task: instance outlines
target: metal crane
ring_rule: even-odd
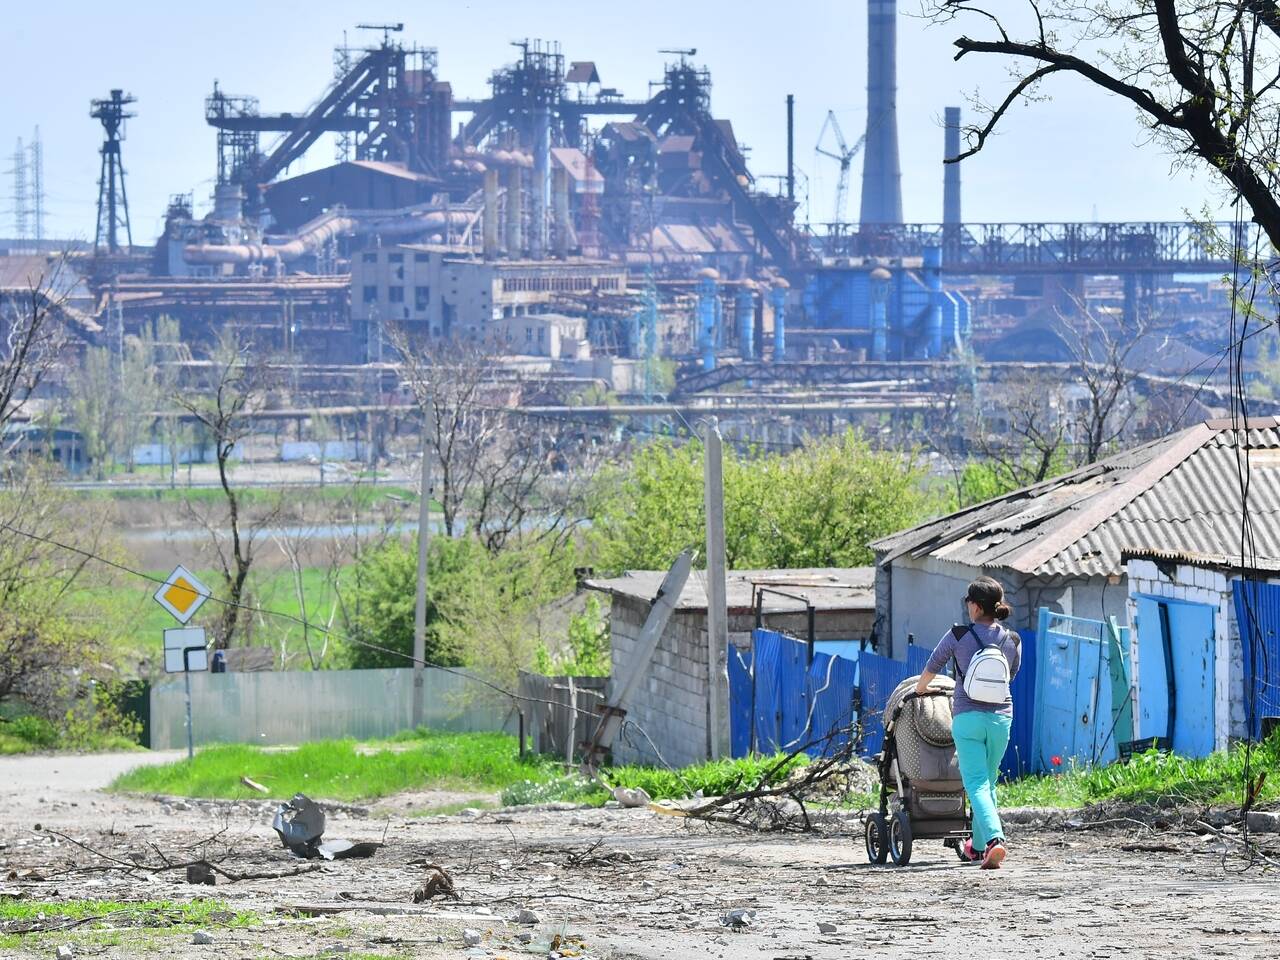
[[[844,211],[849,182],[851,161],[860,152],[866,140],[866,133],[862,135],[852,147],[848,146],[834,112],[829,110],[821,130],[815,149],[815,153],[837,160],[840,165],[834,208],[833,222],[844,222]],[[833,132],[838,152],[833,152],[822,145],[829,129]]]

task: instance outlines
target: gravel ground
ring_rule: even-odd
[[[77,898],[186,900],[209,894],[257,917],[248,927],[210,926],[213,944],[195,944],[191,929],[141,928],[36,932],[3,940],[0,956],[53,958],[59,945],[72,945],[73,956],[119,957],[163,953],[175,960],[290,956],[487,957],[547,956],[557,937],[562,955],[602,958],[712,957],[839,958],[858,956],[1072,958],[1273,957],[1279,929],[1277,872],[1245,867],[1234,843],[1211,834],[1162,833],[1131,823],[1062,827],[1011,826],[1011,856],[1002,870],[983,872],[962,865],[938,842],[921,843],[908,868],[868,866],[857,823],[850,820],[821,835],[761,835],[642,810],[539,810],[470,812],[448,817],[404,817],[393,804],[333,809],[327,835],[386,842],[373,860],[329,862],[301,875],[192,887],[177,873],[128,873],[99,858],[48,832],[55,830],[124,862],[191,859],[191,846],[221,830],[212,850],[233,852],[218,864],[233,873],[290,871],[301,865],[277,844],[267,803],[186,803],[102,794],[97,789],[139,757],[0,759],[0,892],[40,902]],[[411,895],[428,874],[431,863],[450,871],[460,899],[414,905]],[[745,911],[745,925],[725,925],[733,911]],[[521,909],[537,914],[536,925],[517,922]],[[463,943],[468,928],[480,936],[479,946]]]

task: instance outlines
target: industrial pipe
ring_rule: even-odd
[[[923,249],[923,271],[926,288],[929,292],[929,299],[927,331],[927,352],[924,359],[936,359],[942,355],[942,302],[943,298],[941,274],[942,264],[942,252],[939,246],[928,246]]]
[[[870,273],[872,309],[872,343],[871,360],[876,361],[884,361],[887,357],[887,335],[888,331],[887,314],[887,302],[889,294],[889,283],[893,277],[889,270],[878,266]]]
[[[557,167],[554,172],[553,185],[553,209],[555,220],[555,244],[557,257],[566,258],[573,243],[573,229],[570,212],[570,191],[568,170],[562,167]]]
[[[530,213],[531,225],[529,244],[531,257],[536,260],[544,259],[547,251],[548,204],[550,144],[550,113],[548,104],[540,103],[535,108],[534,122],[535,132],[533,179]]]
[[[754,285],[748,280],[742,284],[737,291],[736,304],[735,308],[737,317],[739,337],[739,348],[741,359],[750,361],[754,359],[754,312],[753,295]]]
[[[379,219],[328,213],[303,226],[293,238],[281,243],[257,244],[192,244],[184,247],[183,256],[187,263],[227,264],[242,264],[271,261],[291,262],[319,251],[324,245],[340,235],[355,234],[409,235],[443,227],[446,223],[466,225],[472,218],[474,213],[464,210],[454,210]]]
[[[498,170],[490,168],[485,171],[483,183],[483,236],[482,245],[484,260],[496,259],[498,247]]]
[[[520,165],[511,165],[507,171],[506,208],[506,243],[508,257],[519,258],[523,252],[522,231],[522,177]]]
[[[699,344],[701,352],[703,371],[715,370],[715,351],[717,286],[718,272],[712,268],[705,268],[698,273],[698,307],[697,312],[699,327]]]
[[[774,311],[774,346],[773,359],[776,363],[786,360],[786,299],[788,285],[785,280],[778,279],[770,291],[770,298]]]

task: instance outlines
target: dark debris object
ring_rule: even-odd
[[[372,857],[381,844],[376,842],[353,842],[340,838],[335,838],[322,842],[326,821],[322,808],[304,794],[298,793],[289,801],[279,806],[273,820],[273,827],[279,836],[283,846],[296,856],[305,859],[321,858],[331,860]]]

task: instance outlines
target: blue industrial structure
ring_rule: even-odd
[[[874,262],[831,261],[811,273],[802,297],[809,324],[808,331],[852,351],[863,351],[870,360],[932,359],[952,355],[968,341],[971,329],[971,306],[961,293],[943,290],[941,247],[926,247],[920,266],[892,265],[887,268]]]
[[[774,347],[773,358],[774,362],[785,360],[787,348],[786,341],[786,305],[787,287],[784,281],[779,281],[770,291],[771,302],[774,312]]]
[[[706,268],[699,272],[697,308],[699,345],[701,356],[702,370],[707,371],[714,370],[716,365],[717,329],[717,319],[719,303],[717,292],[717,284],[718,274],[714,269]]]
[[[754,320],[753,287],[748,283],[744,283],[738,287],[735,309],[738,328],[739,352],[743,360],[755,360],[754,341]]]

